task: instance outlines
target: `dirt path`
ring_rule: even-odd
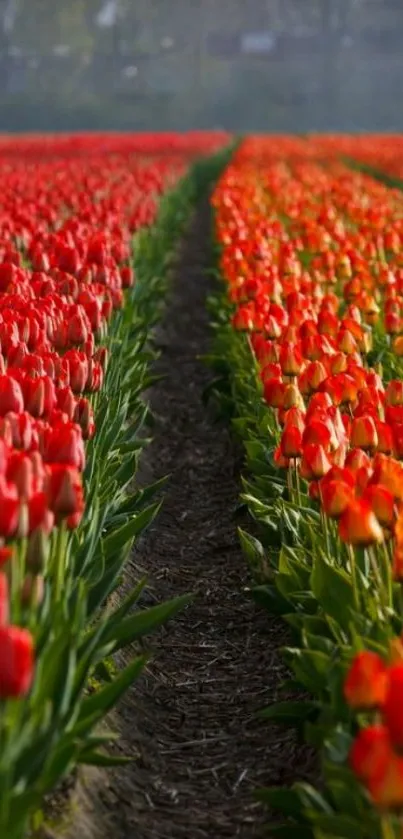
[[[158,520],[135,549],[132,572],[135,579],[145,570],[158,600],[191,590],[200,593],[195,603],[155,638],[156,656],[147,675],[127,697],[118,714],[122,753],[139,754],[137,762],[111,774],[96,792],[90,790],[86,804],[89,821],[80,836],[105,837],[109,839],[215,839],[254,839],[268,815],[253,799],[252,790],[256,785],[286,783],[300,776],[308,755],[297,748],[292,734],[254,720],[253,712],[276,699],[284,673],[277,651],[287,638],[283,625],[258,612],[241,589],[248,583],[244,559],[238,545],[234,515],[239,493],[238,467],[226,428],[215,425],[202,405],[202,392],[211,375],[196,357],[208,351],[210,334],[204,302],[209,283],[205,272],[209,264],[209,214],[204,206],[186,237],[175,273],[159,341],[162,351],[157,372],[165,376],[152,390],[151,401],[157,420],[153,442],[142,459],[142,481],[147,482],[170,472],[164,505]]]

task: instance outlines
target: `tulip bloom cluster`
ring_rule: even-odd
[[[278,467],[297,468],[297,476],[309,482],[309,494],[318,500],[326,516],[337,521],[340,539],[348,545],[370,547],[393,535],[402,500],[403,454],[403,386],[401,380],[392,380],[385,386],[378,371],[367,365],[367,357],[372,348],[372,329],[379,321],[386,334],[393,335],[395,354],[401,353],[402,316],[400,243],[402,234],[403,200],[369,178],[350,172],[337,163],[324,170],[318,163],[302,161],[299,140],[287,164],[260,156],[256,165],[248,163],[247,142],[225,176],[216,194],[218,236],[223,244],[222,267],[229,284],[231,299],[236,305],[232,326],[250,332],[252,348],[258,361],[266,403],[275,410],[281,432],[275,458]],[[403,579],[401,544],[396,542],[392,567],[395,580]]]
[[[402,162],[403,148],[403,140],[402,135],[362,135],[358,136],[342,135],[311,136],[310,145],[313,153],[317,156],[331,157],[344,155],[379,172],[398,179],[403,179],[403,166]]]
[[[216,235],[221,247],[220,267],[233,308],[232,327],[246,334],[257,365],[264,399],[276,421],[274,463],[287,472],[288,498],[297,508],[309,504],[319,510],[328,554],[336,549],[335,565],[351,580],[357,615],[364,609],[367,586],[373,592],[381,620],[388,626],[403,579],[403,384],[399,376],[400,357],[403,353],[403,263],[401,253],[403,230],[403,195],[337,161],[332,144],[318,138],[309,143],[295,138],[253,139],[244,141],[219,183],[212,199],[216,215]],[[386,773],[396,771],[401,777],[399,791],[403,791],[403,765],[397,754],[395,763],[383,763],[382,773],[367,786],[375,803],[382,807],[395,804]],[[391,720],[397,701],[397,687],[392,699],[382,699],[382,736],[390,742],[389,755],[403,744],[397,741]],[[394,685],[395,671],[367,653],[363,662],[377,661],[384,676],[372,684],[373,671],[369,670],[367,686]],[[386,358],[384,369],[377,361],[382,355]]]
[[[372,724],[364,726],[355,738],[350,754],[350,762],[353,770],[368,790],[374,803],[382,809],[400,809],[403,805],[403,707],[402,703],[403,691],[403,672],[402,643],[397,640],[391,647],[391,653],[389,663],[373,652],[365,651],[355,656],[345,680],[344,691],[347,704],[357,713],[365,717],[373,716]]]
[[[0,176],[2,186],[0,204],[0,567],[0,700],[25,695],[32,684],[34,669],[33,612],[39,608],[46,585],[50,584],[55,605],[63,596],[63,555],[54,562],[47,551],[54,530],[64,532],[78,527],[84,511],[83,471],[86,463],[85,443],[95,435],[94,397],[102,387],[109,354],[104,342],[113,313],[124,305],[124,291],[135,282],[131,262],[131,240],[137,229],[154,222],[159,195],[185,171],[187,162],[201,151],[213,150],[224,143],[222,135],[180,137],[88,137],[15,141],[0,141]]]

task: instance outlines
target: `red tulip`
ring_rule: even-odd
[[[397,664],[390,667],[388,671],[387,688],[382,704],[382,711],[384,722],[388,730],[393,745],[400,748],[403,746],[403,664]]]
[[[351,767],[355,774],[364,782],[369,782],[371,778],[382,776],[386,766],[392,755],[392,749],[389,735],[385,726],[381,725],[372,725],[361,730],[354,741],[350,751],[349,760]]]
[[[14,412],[19,415],[24,409],[24,403],[23,394],[20,386],[16,380],[7,375],[0,376],[0,416],[4,416],[9,412]]]
[[[46,490],[49,507],[57,516],[62,518],[77,514],[82,514],[84,507],[83,489],[81,480],[80,473],[76,468],[62,464],[54,463],[48,469],[46,481]]]
[[[85,466],[85,454],[82,434],[79,426],[71,422],[66,423],[60,422],[45,430],[42,450],[43,458],[46,463],[63,463],[74,467],[82,471]]]
[[[31,686],[34,668],[34,651],[32,635],[26,630],[16,626],[0,626],[0,698],[5,699],[17,698],[27,694]]]
[[[326,453],[325,449],[321,444],[311,443],[303,446],[302,457],[300,468],[301,477],[307,480],[317,480],[323,477],[331,468],[331,463]]]
[[[285,428],[284,428],[281,439],[281,451],[284,457],[289,459],[292,458],[297,458],[301,456],[302,452],[302,435],[300,429],[294,426],[290,426]]]
[[[284,401],[284,397],[286,386],[282,381],[276,378],[265,380],[264,387],[264,398],[268,405],[273,408],[282,408]]]

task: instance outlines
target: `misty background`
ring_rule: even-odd
[[[0,0],[0,131],[147,130],[175,130],[221,128],[237,131],[259,131],[302,132],[313,130],[378,131],[403,131],[402,93],[403,89],[403,0],[64,0]]]

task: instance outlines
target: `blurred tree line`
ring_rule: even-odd
[[[300,131],[338,127],[345,130],[398,127],[394,115],[403,111],[397,107],[403,68],[400,37],[403,30],[403,0],[0,0],[0,130],[155,129],[207,128],[221,125],[230,129]],[[273,55],[243,54],[240,45],[243,33],[273,33]],[[376,48],[364,44],[364,31],[382,32],[385,25],[398,41],[397,50],[385,40]],[[214,31],[229,44],[238,44],[233,54],[212,55],[209,38]]]

